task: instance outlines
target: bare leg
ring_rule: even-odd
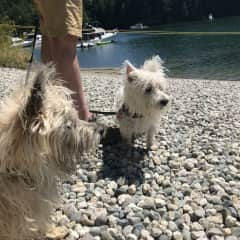
[[[74,93],[72,97],[74,101],[79,112],[80,119],[87,121],[91,118],[91,114],[89,111],[84,95],[82,83],[80,73],[80,68],[77,56],[76,47],[77,41],[77,37],[68,36],[66,37],[53,37],[48,39],[50,44],[53,61],[56,65],[57,71],[64,80],[67,87],[71,89]]]
[[[45,62],[45,64],[53,61],[52,53],[50,45],[50,41],[48,37],[47,36],[43,36],[42,38],[41,53],[41,59],[44,64]]]

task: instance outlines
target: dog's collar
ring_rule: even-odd
[[[124,115],[128,117],[130,117],[134,119],[141,118],[143,118],[143,115],[142,114],[134,113],[129,112],[129,107],[124,103],[120,109],[118,110],[117,114],[117,118],[119,119],[123,118]]]

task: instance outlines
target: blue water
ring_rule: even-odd
[[[240,80],[240,35],[225,33],[223,35],[191,34],[184,35],[180,34],[174,34],[166,35],[142,33],[119,33],[115,38],[115,42],[111,44],[84,49],[78,49],[78,55],[81,67],[86,68],[99,68],[120,67],[125,59],[129,60],[137,66],[142,65],[145,59],[157,54],[163,59],[168,70],[168,74],[170,77],[225,80]],[[199,32],[240,32],[240,17],[233,17],[235,18],[221,19],[217,20],[212,23],[207,21],[166,25],[158,29],[162,31]],[[35,55],[39,58],[39,49],[36,49]]]

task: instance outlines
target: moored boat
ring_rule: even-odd
[[[142,24],[144,23],[137,23],[134,25],[130,26],[130,29],[135,30],[142,30],[150,28],[149,27]]]
[[[31,33],[27,35],[26,38],[13,37],[12,40],[12,46],[17,47],[31,47],[33,43],[34,39],[34,33]],[[40,46],[42,41],[42,35],[38,34],[37,33],[36,40],[36,46]]]
[[[112,40],[108,40],[97,42],[97,45],[106,45],[114,42],[114,40],[110,39]]]
[[[23,43],[24,40],[22,38],[16,37],[12,37],[12,46],[15,47],[19,47],[20,46],[21,47]]]
[[[109,41],[113,39],[113,37],[117,35],[118,31],[119,30],[115,29],[111,31],[106,31],[106,30],[102,28],[98,28],[91,25],[87,25],[87,29],[86,27],[83,31],[82,37],[77,45],[77,47],[84,47],[82,48],[90,47],[98,45],[102,45],[105,44],[110,43]],[[102,43],[104,44],[101,44]]]

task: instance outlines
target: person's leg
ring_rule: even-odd
[[[80,118],[87,121],[91,118],[91,114],[88,109],[84,96],[82,83],[80,73],[80,67],[78,61],[76,50],[77,38],[81,36],[82,24],[82,0],[67,0],[63,1],[55,0],[35,0],[39,11],[41,22],[41,32],[46,36],[43,40],[42,53],[42,61],[46,63],[52,60],[56,67],[57,72],[65,82],[66,86],[70,88],[74,93],[73,98],[77,108],[78,108]]]
[[[84,95],[80,72],[80,68],[77,55],[76,47],[77,41],[77,37],[68,36],[66,37],[52,37],[48,39],[50,39],[50,43],[53,61],[56,65],[57,72],[60,76],[65,82],[66,86],[74,92],[73,97],[74,101],[79,112],[80,119],[87,121],[91,119],[91,114],[89,111]]]
[[[47,63],[51,62],[53,61],[52,52],[50,45],[50,41],[48,37],[43,35],[42,37],[41,50],[41,61],[46,64]]]

